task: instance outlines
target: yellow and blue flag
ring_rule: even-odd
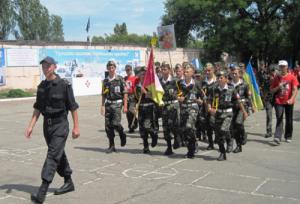
[[[251,66],[250,60],[246,68],[246,73],[244,73],[243,78],[244,80],[248,85],[252,94],[252,102],[254,106],[257,110],[262,110],[264,106],[262,101],[259,87],[257,83],[255,75],[253,71],[252,64]]]

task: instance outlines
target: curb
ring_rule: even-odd
[[[15,101],[19,101],[32,100],[37,98],[35,97],[25,97],[21,98],[12,98],[0,99],[0,102],[8,102]]]

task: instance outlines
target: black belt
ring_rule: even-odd
[[[66,120],[67,116],[62,116],[58,117],[45,117],[44,119],[44,123],[45,121],[47,125],[51,125],[59,123],[63,121],[64,120]]]

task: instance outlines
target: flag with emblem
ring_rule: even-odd
[[[154,67],[154,59],[153,52],[153,48],[152,46],[149,59],[147,69],[144,80],[143,85],[150,93],[151,91],[151,97],[154,102],[161,106],[162,104],[163,106],[163,100],[162,100],[164,92],[157,75],[155,72]]]

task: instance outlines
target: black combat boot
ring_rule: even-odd
[[[192,149],[194,150],[188,150],[187,155],[186,153],[186,158],[193,159],[194,157],[194,151],[196,150]]]
[[[45,200],[45,199],[49,185],[49,182],[48,182],[44,180],[43,181],[39,189],[37,194],[31,194],[31,201],[35,202],[33,203],[42,204]]]
[[[233,153],[237,153],[242,152],[242,147],[243,146],[239,145],[233,150]]]
[[[121,145],[123,148],[126,144],[126,134],[122,131],[120,134]]]
[[[242,140],[241,144],[244,145],[247,143],[247,132],[246,134],[245,130],[243,130],[242,139]]]
[[[172,149],[172,145],[171,140],[167,140],[166,143],[167,141],[167,148],[164,154],[167,155],[172,155],[173,153]]]
[[[114,152],[116,152],[114,141],[114,138],[109,138],[109,147],[106,151],[106,153],[109,153],[107,154]]]
[[[180,146],[181,140],[180,135],[176,134],[174,134],[174,138],[173,149],[177,149],[181,147]]]
[[[219,156],[217,160],[219,161],[223,161],[227,159],[226,156],[226,154],[224,144],[219,144],[220,155]]]
[[[63,185],[58,189],[54,191],[54,195],[58,195],[67,193],[68,192],[74,191],[75,189],[73,182],[70,176],[66,176],[64,180],[65,180]]]
[[[158,135],[157,134],[153,134],[152,136],[152,140],[151,147],[155,147],[157,145],[158,139]]]
[[[242,140],[244,139],[240,138],[237,138],[236,140],[237,146],[233,151],[233,153],[237,153],[242,152]]]
[[[143,139],[143,143],[144,147],[143,152],[145,154],[149,154],[150,153],[148,140],[147,139]]]
[[[233,150],[233,141],[231,138],[227,140],[227,147],[226,151],[227,153],[231,153]]]

